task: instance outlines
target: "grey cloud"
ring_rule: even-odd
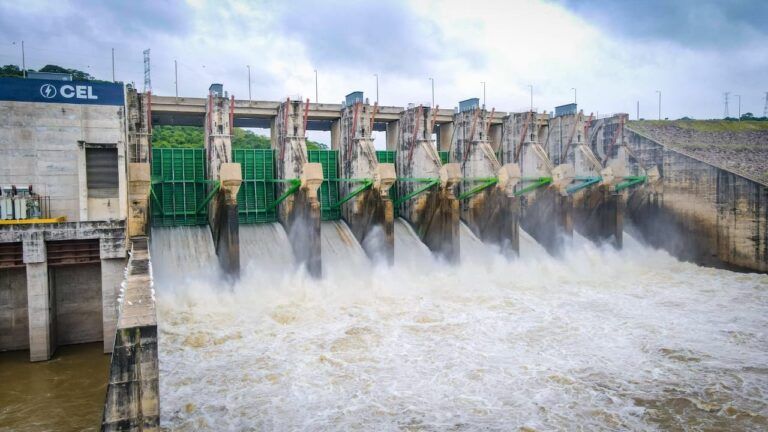
[[[768,37],[768,2],[764,0],[626,0],[622,1],[608,0],[555,0],[588,22],[612,33],[629,39],[647,41],[669,41],[683,46],[701,49],[721,49],[746,45],[754,40]]]
[[[433,23],[417,19],[408,9],[408,5],[399,1],[335,1],[323,2],[302,0],[288,3],[279,13],[277,31],[298,39],[305,45],[309,57],[315,64],[398,72],[405,74],[423,71],[429,62],[440,58],[445,47],[441,47],[442,34]]]

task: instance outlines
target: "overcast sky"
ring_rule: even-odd
[[[372,102],[375,98],[375,74],[379,75],[380,102],[386,105],[429,104],[431,97],[430,76],[435,80],[435,103],[446,109],[456,106],[459,100],[482,96],[482,80],[487,83],[487,107],[503,111],[525,110],[530,105],[529,85],[533,85],[533,105],[543,111],[573,100],[576,87],[579,105],[588,113],[628,112],[634,120],[639,100],[641,118],[658,117],[658,89],[662,94],[662,117],[722,118],[724,91],[742,95],[742,111],[762,115],[768,84],[768,0],[664,0],[460,1],[235,1],[74,1],[0,0],[0,64],[21,64],[21,40],[25,41],[27,66],[36,69],[50,63],[85,70],[101,79],[111,79],[111,48],[115,49],[116,79],[143,84],[142,50],[150,47],[153,93],[174,95],[174,60],[178,61],[179,95],[203,97],[210,82],[220,82],[239,98],[248,98],[247,66],[251,65],[252,97],[259,100],[275,100],[298,95],[315,99],[314,69],[318,70],[319,96],[322,102],[340,102],[349,91],[363,90]],[[739,109],[736,96],[731,97],[730,112],[734,117]]]

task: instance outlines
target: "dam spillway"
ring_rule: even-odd
[[[597,429],[694,427],[765,429],[764,351],[765,274],[736,274],[677,261],[766,272],[765,184],[667,147],[655,135],[636,132],[624,113],[593,119],[569,104],[560,114],[488,111],[477,99],[462,100],[454,111],[431,106],[381,107],[353,91],[341,105],[311,103],[294,97],[268,104],[227,98],[220,84],[212,86],[206,100],[154,98],[118,83],[93,87],[124,96],[78,110],[59,102],[1,101],[9,117],[0,127],[22,140],[5,144],[10,165],[22,166],[34,151],[57,164],[38,164],[32,177],[15,173],[2,179],[29,187],[2,187],[3,219],[0,234],[0,350],[29,350],[30,361],[50,360],[60,345],[95,341],[112,354],[102,426],[106,430],[167,427],[180,430],[265,428],[270,429],[499,429],[512,424],[533,429],[558,429],[574,423]],[[152,128],[191,108],[185,121],[202,125],[202,148],[152,148]],[[270,148],[234,148],[236,127],[249,118],[270,126]],[[79,141],[55,131],[63,124],[80,137],[108,130],[116,143]],[[309,148],[307,132],[325,128],[331,132],[330,148]],[[62,182],[48,210],[44,207],[49,179]],[[373,131],[386,131],[386,150],[374,145]],[[17,388],[25,388],[23,376],[4,375]],[[109,166],[110,181],[99,181]],[[26,80],[24,89],[40,90]]]
[[[592,429],[662,429],[681,425],[715,428],[755,429],[767,424],[765,400],[753,396],[767,385],[761,368],[767,343],[762,333],[768,301],[768,279],[765,275],[732,273],[679,262],[666,253],[647,248],[625,233],[624,250],[596,246],[576,236],[560,259],[544,254],[510,260],[499,254],[482,262],[464,260],[457,266],[424,254],[426,248],[397,249],[394,267],[374,266],[351,277],[328,269],[323,279],[280,271],[258,257],[244,266],[246,273],[236,285],[196,278],[197,260],[179,266],[175,277],[156,276],[160,335],[160,387],[163,397],[162,424],[177,430],[257,428],[287,430],[308,427],[327,429],[492,429],[514,424],[537,430],[563,429],[577,423]],[[177,243],[201,242],[194,249],[211,249],[208,239],[181,228],[173,235]],[[414,236],[402,222],[395,225],[395,245],[413,244]],[[261,244],[283,237],[283,247],[289,249],[285,235],[266,230],[251,239]],[[360,245],[344,241],[339,233],[332,244],[359,254]],[[173,253],[168,242],[153,246],[153,254]],[[418,260],[419,266],[400,265],[409,262]]]

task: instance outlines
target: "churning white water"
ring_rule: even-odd
[[[301,271],[279,272],[274,261],[259,255],[234,287],[181,277],[198,265],[196,256],[184,258],[174,244],[207,243],[208,239],[181,230],[172,232],[172,239],[152,238],[154,266],[167,253],[176,264],[173,272],[155,272],[160,322],[161,411],[163,426],[173,430],[618,430],[761,430],[768,428],[768,276],[702,268],[647,248],[627,236],[624,251],[596,247],[577,239],[562,259],[522,252],[519,259],[466,260],[454,267],[425,257],[423,245],[414,244],[411,228],[399,221],[395,226],[396,266],[369,265],[361,272],[327,274],[323,280],[312,280]],[[341,241],[343,229],[330,241],[327,224],[323,229],[323,253],[346,244],[356,257],[360,247]],[[333,265],[352,267],[353,259],[335,259]],[[268,241],[287,243],[286,237],[272,235]]]

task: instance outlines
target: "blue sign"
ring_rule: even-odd
[[[123,84],[115,83],[106,83],[86,81],[69,81],[11,78],[0,78],[0,100],[7,101],[59,103],[98,105],[115,105],[120,106],[124,105],[124,91]]]

